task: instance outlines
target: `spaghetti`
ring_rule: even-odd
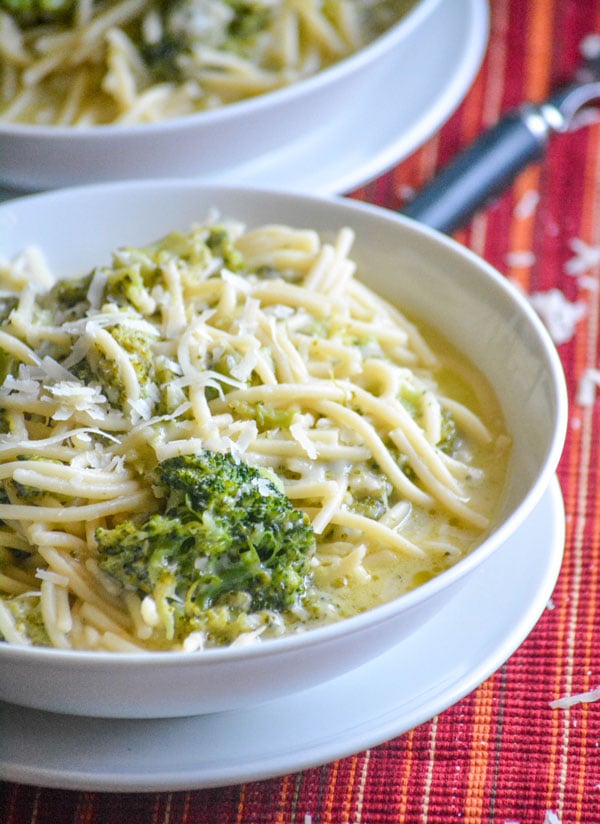
[[[34,0],[0,0],[0,121],[84,127],[110,123],[130,124],[158,121],[229,104],[301,81],[355,52],[398,20],[415,0],[211,0],[77,0],[47,5],[61,12],[33,14]]]

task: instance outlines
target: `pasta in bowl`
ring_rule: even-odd
[[[64,0],[54,3],[32,0],[1,0],[0,13],[0,152],[8,160],[0,165],[0,181],[20,189],[38,189],[105,180],[217,174],[326,130],[338,112],[384,80],[389,61],[435,12],[440,0],[324,0],[252,0]]]
[[[154,122],[223,106],[296,83],[323,70],[361,49],[396,23],[415,5],[415,0],[333,0],[329,4],[295,0],[236,2],[229,0],[102,0],[66,0],[50,3],[27,0],[1,0],[0,9],[2,24],[2,49],[0,118],[2,122],[87,127],[113,123],[129,124]]]
[[[564,433],[564,390],[554,350],[529,307],[491,269],[449,240],[364,204],[254,191],[167,184],[112,184],[16,201],[1,208],[0,219],[9,229],[4,258],[0,466],[3,487],[0,654],[8,660],[0,681],[2,698],[58,711],[105,715],[179,715],[240,706],[317,683],[362,663],[419,626],[459,592],[465,577],[511,534],[544,491],[558,459]],[[77,213],[83,238],[94,228],[84,249],[65,245],[62,227]],[[43,686],[23,686],[23,671],[32,666],[44,668]]]

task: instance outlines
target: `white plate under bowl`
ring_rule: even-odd
[[[357,670],[317,687],[250,709],[189,718],[157,720],[106,720],[56,715],[0,703],[0,779],[42,786],[95,791],[171,791],[201,788],[258,780],[304,769],[372,747],[414,728],[463,698],[501,666],[522,643],[546,607],[560,569],[564,545],[564,510],[559,484],[554,478],[537,506],[510,539],[471,576],[462,593],[413,636]]]
[[[358,97],[354,106],[336,110],[328,123],[310,133],[305,139],[293,142],[254,161],[239,164],[202,176],[206,180],[328,194],[348,192],[405,158],[419,147],[447,120],[466,94],[480,66],[487,44],[489,24],[488,0],[440,0],[439,6],[411,34],[407,48],[391,53],[382,69],[381,82],[372,86],[370,94]],[[24,192],[13,188],[0,188],[0,201]],[[194,177],[198,171],[191,167],[189,177]]]

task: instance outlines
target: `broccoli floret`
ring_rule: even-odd
[[[31,641],[35,646],[51,646],[42,615],[39,593],[25,593],[25,594],[1,598],[2,602],[12,615],[16,630]]]
[[[228,4],[232,7],[235,15],[228,27],[228,34],[234,41],[245,40],[253,37],[260,33],[268,25],[271,15],[271,11],[268,6],[254,0],[228,0]]]
[[[140,385],[141,397],[148,399],[153,407],[158,398],[154,383],[155,377],[154,358],[152,350],[152,338],[140,330],[128,325],[124,322],[107,328],[107,330],[126,353]],[[87,356],[72,367],[72,372],[79,380],[88,385],[98,384],[111,404],[123,408],[127,395],[126,388],[115,360],[91,349]]]
[[[273,9],[257,0],[225,0],[221,2],[202,0],[159,0],[157,7],[161,16],[162,36],[156,41],[140,43],[140,52],[155,82],[179,80],[182,76],[180,65],[181,59],[193,53],[198,44],[226,50],[247,57],[257,37],[270,24]]]
[[[0,325],[4,324],[9,318],[12,311],[18,304],[18,297],[15,295],[5,295],[0,297]]]
[[[93,275],[89,274],[83,277],[72,279],[58,280],[47,293],[38,299],[41,307],[51,312],[52,316],[62,322],[84,317],[89,307],[87,297]]]
[[[133,260],[122,260],[119,255],[115,255],[112,268],[107,271],[107,279],[104,296],[105,300],[122,307],[130,306],[143,315],[148,314],[150,310],[154,310],[154,303],[150,297],[149,290],[158,280],[158,271],[156,266],[152,261],[148,260],[142,252],[136,255],[136,250],[130,250],[130,254],[137,259]]]
[[[188,233],[172,232],[156,242],[141,248],[124,247],[114,254],[111,267],[106,269],[107,278],[104,299],[120,306],[131,306],[144,316],[150,316],[157,311],[156,302],[152,296],[155,287],[169,288],[163,279],[163,267],[173,261],[181,271],[182,282],[196,281],[198,277],[205,278],[207,270],[214,270],[214,260],[220,258],[223,266],[234,272],[244,267],[243,257],[237,249],[226,227],[217,225],[210,227],[197,227]]]
[[[444,452],[449,455],[451,455],[455,452],[458,435],[455,420],[449,411],[445,409],[442,409],[441,438],[437,445]]]
[[[233,270],[244,264],[241,254],[237,251],[226,227],[217,224],[209,227],[199,226],[188,232],[172,232],[156,243],[148,246],[145,250],[148,255],[158,263],[163,263],[170,258],[174,258],[187,264],[186,270],[181,274],[185,277],[190,277],[197,267],[202,273],[206,266],[211,264],[215,257],[221,257],[225,266]]]
[[[280,409],[272,406],[266,406],[260,401],[255,404],[251,404],[245,401],[235,401],[230,403],[230,407],[235,414],[237,418],[255,421],[259,432],[280,428],[289,428],[293,421],[297,411],[293,408]]]
[[[11,478],[6,478],[0,482],[0,501],[3,503],[17,502],[23,504],[34,504],[39,503],[46,493],[40,488],[23,484]],[[25,456],[19,455],[16,460],[31,462],[48,460],[40,456]]]
[[[454,419],[450,412],[446,409],[442,407],[441,414],[441,430],[440,439],[437,444],[439,449],[449,455],[453,454],[456,448],[458,435]],[[423,389],[404,384],[401,389],[399,399],[414,419],[421,415],[421,403],[423,395]]]
[[[186,38],[180,35],[166,35],[156,42],[141,44],[140,51],[143,59],[150,70],[154,81],[161,82],[179,81],[181,77],[181,71],[177,62],[178,56],[190,49]]]
[[[247,615],[265,610],[282,613],[303,601],[310,587],[310,561],[315,549],[315,538],[307,516],[293,507],[274,476],[237,460],[231,455],[206,450],[196,455],[171,458],[158,465],[152,479],[163,497],[162,511],[141,522],[130,520],[117,524],[113,529],[97,529],[100,567],[128,589],[152,596],[169,638],[182,638],[194,630],[206,631],[214,643],[226,643],[249,627]]]
[[[42,23],[50,23],[62,21],[70,16],[75,5],[74,0],[0,0],[0,9],[14,16],[21,25],[25,27]]]
[[[364,495],[354,497],[350,508],[354,512],[370,519],[377,520],[383,516],[387,510],[387,496],[383,490],[380,495]]]
[[[16,373],[19,361],[10,353],[5,350],[0,348],[0,385],[4,384],[5,381],[8,376]]]
[[[70,279],[63,279],[56,282],[49,291],[48,295],[52,302],[65,309],[76,306],[87,301],[87,296],[90,286],[92,278],[91,273],[81,277]]]
[[[216,257],[220,257],[225,267],[231,271],[238,271],[244,268],[244,260],[242,255],[235,246],[233,241],[228,232],[224,227],[211,227],[210,233],[206,240],[206,245]]]
[[[154,382],[154,358],[152,348],[152,340],[148,335],[141,331],[123,324],[112,327],[109,331],[118,344],[126,351],[141,388],[143,392],[148,393]]]

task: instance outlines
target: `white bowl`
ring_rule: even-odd
[[[286,193],[163,181],[106,184],[23,198],[0,205],[0,257],[9,257],[33,242],[42,247],[52,268],[71,277],[107,260],[111,250],[120,245],[142,243],[205,218],[211,206],[252,226],[275,221],[332,232],[347,224],[357,232],[353,255],[367,284],[416,316],[425,318],[464,352],[487,377],[500,400],[513,447],[507,487],[495,528],[482,544],[452,568],[407,595],[342,622],[249,647],[210,650],[199,654],[169,653],[127,654],[82,652],[0,645],[0,700],[63,713],[117,717],[158,717],[205,713],[255,704],[324,682],[365,663],[423,625],[452,598],[459,598],[467,577],[513,534],[535,506],[554,475],[564,442],[567,410],[564,377],[555,347],[529,303],[493,268],[452,240],[391,212],[350,200],[314,198]]]
[[[410,48],[410,39],[440,4],[440,0],[418,0],[415,6],[388,31],[359,51],[328,68],[302,81],[260,96],[207,111],[156,123],[129,125],[107,125],[85,128],[20,124],[0,124],[0,180],[5,186],[33,190],[113,180],[214,175],[228,170],[241,163],[263,157],[275,150],[304,141],[311,135],[330,128],[340,112],[372,94],[373,87],[390,82],[387,73],[390,59],[401,50]]]

